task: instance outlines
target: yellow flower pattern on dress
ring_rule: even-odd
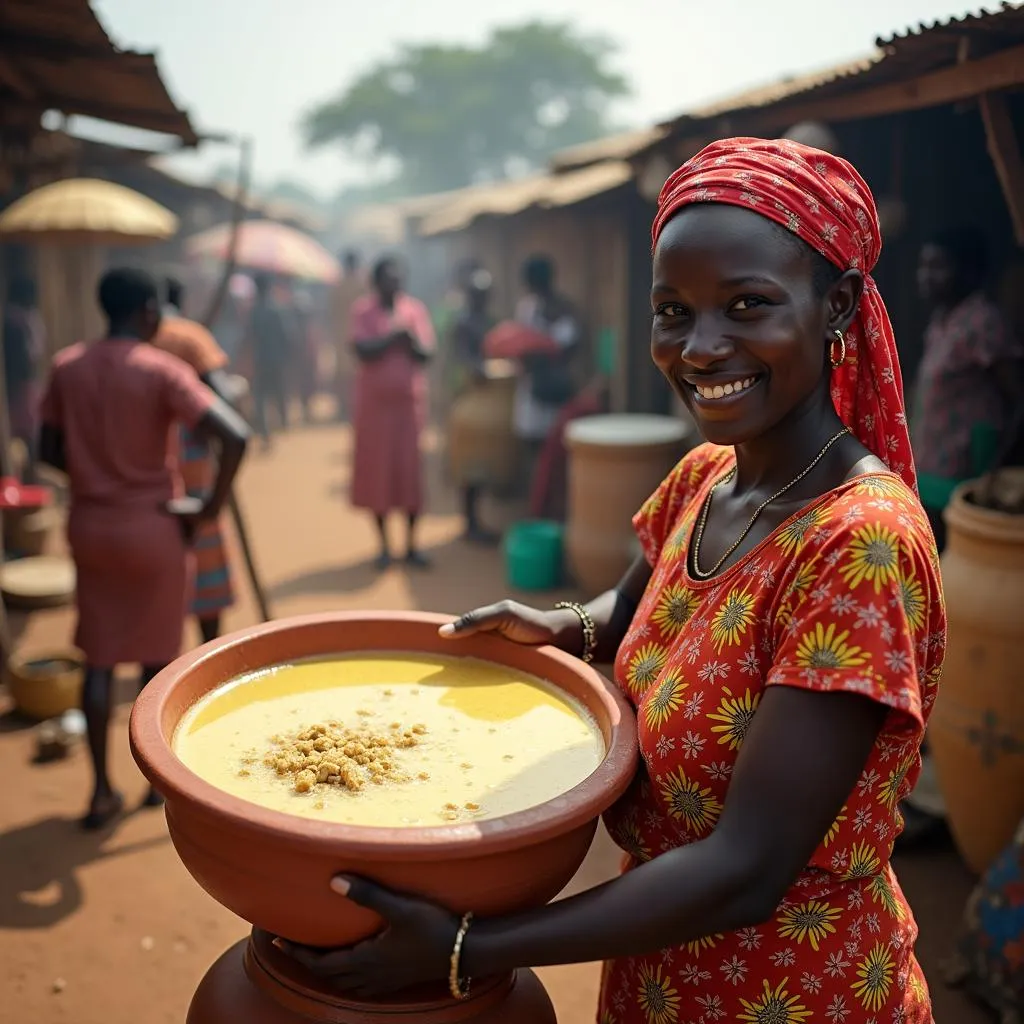
[[[878,800],[890,809],[895,808],[905,790],[907,776],[913,766],[919,760],[916,753],[899,762],[890,772],[888,777],[878,790]]]
[[[726,644],[735,646],[740,643],[753,620],[754,604],[752,596],[745,591],[736,588],[731,590],[721,605],[712,621],[711,628],[713,641],[720,651]]]
[[[861,960],[856,970],[857,980],[853,986],[854,993],[860,1000],[865,1010],[871,1012],[878,1012],[886,1003],[893,983],[894,965],[892,958],[887,949],[882,943],[876,943],[868,955]]]
[[[778,533],[777,543],[779,550],[788,557],[801,548],[808,537],[821,521],[822,514],[820,509],[815,508],[801,515],[782,528]]]
[[[697,953],[703,950],[712,948],[716,945],[718,941],[724,937],[721,933],[710,936],[704,936],[686,944],[686,950],[691,953]]]
[[[926,612],[926,604],[923,587],[914,574],[900,574],[898,585],[899,595],[907,620],[913,630],[919,630],[923,625]]]
[[[856,529],[848,547],[848,561],[841,571],[843,577],[852,589],[857,587],[865,580],[872,583],[875,594],[880,594],[883,588],[899,579],[900,548],[898,533],[878,523]]]
[[[801,1024],[812,1016],[812,1012],[802,1005],[798,995],[790,995],[787,989],[789,978],[784,978],[773,990],[766,979],[763,983],[763,993],[757,1001],[739,1000],[745,1012],[739,1014],[736,1019],[747,1024]]]
[[[853,489],[853,493],[874,498],[895,498],[902,497],[905,493],[905,486],[901,481],[882,476],[873,476],[856,485]]]
[[[640,648],[635,654],[630,664],[627,676],[629,687],[634,694],[642,696],[651,685],[658,679],[667,658],[667,651],[665,647],[654,643],[649,643]]]
[[[678,1019],[680,1000],[678,992],[663,976],[663,967],[659,964],[656,968],[646,967],[641,970],[639,985],[639,1002],[646,1016],[648,1024],[674,1024]]]
[[[904,917],[904,908],[897,898],[892,886],[885,874],[879,873],[872,878],[868,887],[874,901],[881,906],[884,911],[901,919]]]
[[[665,589],[658,606],[652,619],[667,638],[677,635],[691,618],[699,603],[695,594],[687,588],[679,585],[673,585]]]
[[[643,714],[649,727],[654,728],[664,723],[682,705],[684,692],[687,686],[680,672],[674,668],[664,673],[662,679],[648,690],[644,703]]]
[[[823,846],[827,849],[840,833],[843,823],[848,820],[846,813],[847,807],[844,805],[826,834],[823,840]]]
[[[845,880],[871,879],[881,871],[881,862],[874,847],[865,842],[856,844],[850,848],[847,868],[844,876]]]
[[[713,795],[710,787],[702,787],[698,780],[688,779],[684,769],[680,768],[665,778],[661,788],[672,817],[682,821],[693,831],[699,833],[707,833],[718,819],[721,811],[721,804]]]
[[[707,715],[709,720],[719,723],[711,728],[712,733],[719,734],[717,743],[727,745],[733,752],[740,747],[752,721],[760,699],[760,694],[752,695],[749,689],[741,695],[734,697],[728,687],[722,687],[723,695],[718,707],[718,711]]]
[[[891,848],[902,826],[898,805],[919,776],[919,745],[940,681],[946,629],[931,532],[915,498],[897,476],[883,473],[855,478],[799,511],[761,543],[710,580],[694,580],[687,571],[687,554],[697,516],[710,487],[734,466],[732,451],[705,445],[688,454],[634,519],[637,533],[654,574],[616,659],[615,679],[636,711],[642,763],[634,786],[604,815],[608,831],[627,856],[626,870],[714,833],[727,800],[734,768],[771,687],[779,685],[823,692],[852,692],[882,704],[890,711],[862,772],[813,854],[767,923],[695,940],[654,954],[616,959],[605,965],[602,984],[601,1024],[836,1024],[932,1024],[926,985],[913,953],[917,927],[890,865]]]
[[[800,566],[787,588],[777,614],[777,621],[780,626],[788,625],[792,620],[795,611],[812,588],[816,578],[816,568],[813,563],[805,562]]]
[[[842,910],[817,900],[791,906],[783,910],[779,916],[779,935],[785,938],[794,938],[798,943],[807,941],[813,950],[818,951],[820,941],[835,933],[835,920],[841,916]]]
[[[859,647],[846,643],[850,631],[837,632],[836,624],[830,622],[827,626],[818,621],[811,632],[803,636],[797,649],[797,663],[806,668],[827,669],[856,668],[867,663],[868,655]]]

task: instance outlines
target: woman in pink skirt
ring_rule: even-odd
[[[56,356],[42,406],[41,460],[68,473],[71,499],[67,534],[77,573],[77,645],[85,652],[87,664],[82,700],[96,785],[82,826],[96,830],[120,814],[124,800],[107,778],[107,745],[113,670],[119,663],[141,663],[143,685],[179,654],[194,572],[189,543],[197,525],[216,519],[244,453],[248,431],[243,421],[202,382],[185,362],[150,345],[161,320],[156,284],[150,276],[137,270],[112,270],[100,281],[99,300],[110,325],[103,340],[71,346]],[[218,477],[205,500],[185,497],[176,463],[179,424],[218,441],[220,454]],[[145,803],[156,806],[161,798],[151,791]]]
[[[402,273],[395,259],[385,258],[377,263],[372,276],[373,292],[358,299],[352,307],[350,337],[359,366],[355,384],[354,434],[355,444],[351,499],[354,506],[374,513],[379,530],[381,549],[376,565],[385,570],[392,561],[386,526],[387,514],[393,510],[405,513],[408,525],[406,563],[421,568],[429,563],[416,547],[415,527],[423,502],[423,476],[420,437],[427,415],[427,380],[424,367],[436,347],[433,327],[425,305],[402,291]]]

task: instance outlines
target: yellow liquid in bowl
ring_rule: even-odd
[[[484,661],[397,654],[307,660],[278,666],[226,683],[197,702],[181,720],[172,742],[175,753],[188,768],[218,789],[266,808],[325,821],[375,827],[432,826],[491,819],[530,808],[566,792],[590,775],[603,759],[606,750],[600,730],[582,704],[540,679]],[[356,791],[325,780],[299,793],[293,774],[280,774],[274,765],[275,750],[293,749],[294,737],[310,727],[329,723],[381,737],[408,736],[411,745],[383,751],[391,770],[376,782],[360,767],[366,782]]]

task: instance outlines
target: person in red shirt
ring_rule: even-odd
[[[95,830],[109,823],[123,809],[123,798],[108,779],[107,752],[113,669],[122,663],[143,665],[143,685],[179,654],[194,570],[191,543],[199,526],[217,518],[245,451],[248,429],[242,420],[202,382],[188,364],[150,344],[160,327],[161,313],[155,281],[141,270],[115,269],[106,273],[99,284],[99,302],[108,320],[107,334],[96,342],[75,344],[57,354],[41,405],[40,459],[68,475],[71,501],[66,531],[77,574],[76,601],[78,616],[75,641],[87,661],[82,699],[95,786],[82,827]],[[221,451],[216,479],[204,498],[186,497],[177,465],[178,425],[217,441]],[[160,796],[151,790],[145,804],[158,805]]]

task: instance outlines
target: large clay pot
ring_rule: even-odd
[[[220,639],[178,659],[147,686],[134,705],[130,727],[131,748],[142,771],[164,797],[170,836],[186,868],[210,896],[256,926],[252,945],[229,951],[213,968],[199,990],[189,1024],[289,1024],[307,1020],[354,1024],[408,1021],[496,1024],[554,1024],[550,1005],[530,973],[483,982],[472,1001],[457,1002],[440,989],[405,1002],[359,1005],[343,1001],[268,945],[264,931],[319,947],[348,946],[374,933],[383,923],[374,913],[329,895],[329,879],[341,870],[368,877],[392,888],[430,897],[455,910],[489,916],[542,905],[557,895],[573,876],[587,853],[599,815],[625,791],[634,775],[637,761],[635,721],[621,694],[589,666],[555,649],[522,647],[484,634],[453,645],[437,635],[447,617],[422,613],[365,613],[315,615],[279,620]],[[543,678],[584,703],[605,737],[606,757],[587,779],[553,800],[521,812],[477,823],[423,828],[370,828],[315,821],[259,807],[216,789],[186,768],[172,752],[172,736],[185,711],[206,693],[241,674],[301,658],[357,651],[416,652],[465,656],[503,664]]]
[[[598,594],[616,585],[635,557],[635,541],[631,518],[692,444],[692,433],[686,421],[672,417],[632,414],[590,416],[573,421],[566,427],[565,438],[569,453],[566,549],[570,571],[576,582],[589,594]]]
[[[945,513],[949,539],[942,560],[942,574],[948,618],[947,649],[939,693],[930,722],[929,737],[952,831],[966,863],[980,874],[1010,841],[1024,814],[1024,680],[1021,657],[1022,612],[1024,605],[1024,517],[983,508],[971,503],[972,484],[964,484],[955,493]]]
[[[376,1003],[345,999],[324,984],[309,977],[272,945],[267,935],[255,930],[250,938],[233,946],[214,964],[201,983],[190,1006],[185,1024],[310,1024],[317,1021],[332,1024],[456,1024],[558,1024],[552,1005],[538,978],[529,970],[500,978],[474,980],[469,999],[457,1003],[441,989]]]
[[[448,428],[448,465],[452,480],[461,485],[472,484],[486,486],[500,492],[508,492],[516,484],[520,443],[513,434],[513,406],[517,380],[514,364],[500,360],[490,360],[485,365],[486,378],[471,385],[452,402]]]

